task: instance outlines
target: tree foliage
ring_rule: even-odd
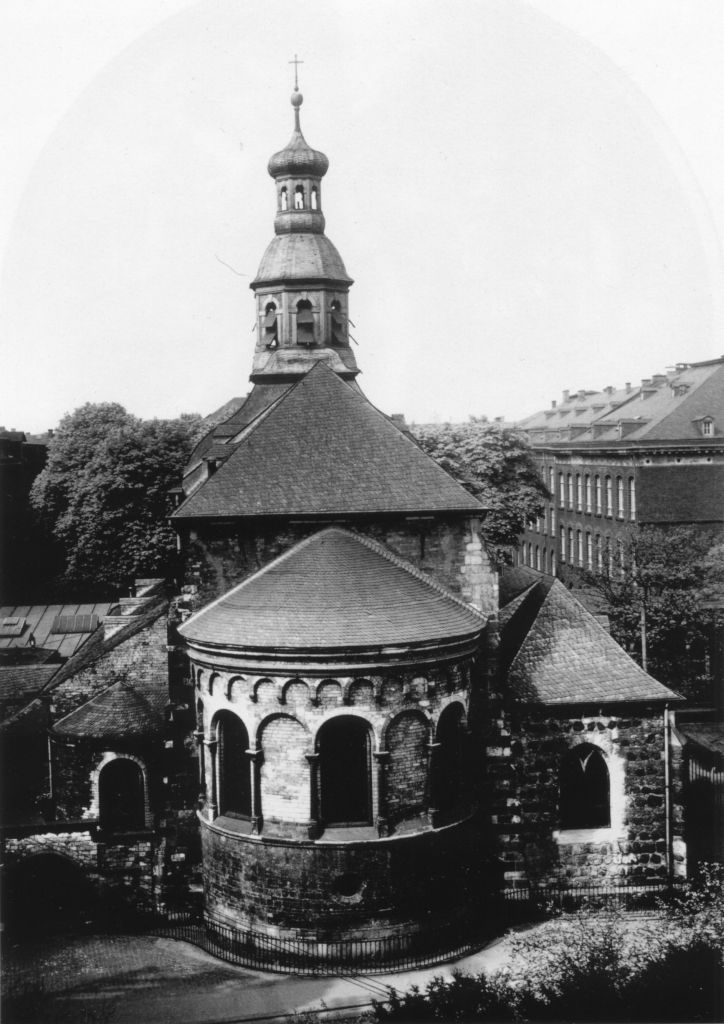
[[[128,586],[135,576],[166,575],[174,562],[175,534],[168,522],[170,487],[177,483],[190,452],[199,422],[197,415],[171,420],[140,420],[115,403],[87,404],[63,418],[49,446],[48,462],[33,484],[30,503],[41,523],[58,544],[63,559],[63,583],[58,590],[90,596],[101,595]]]
[[[677,527],[665,530],[645,525],[627,533],[617,548],[604,554],[602,571],[588,575],[589,581],[603,593],[609,605],[612,634],[618,642],[638,660],[642,661],[642,624],[645,629],[648,672],[693,699],[709,699],[711,668],[708,660],[713,636],[717,628],[721,629],[722,610],[716,607],[724,593],[724,546],[708,532],[692,527]]]
[[[528,444],[522,432],[514,428],[504,428],[481,418],[471,418],[467,423],[417,426],[412,429],[421,447],[466,488],[489,508],[482,532],[489,546],[499,550],[516,546],[527,521],[542,514],[543,504],[550,496],[535,467]]]

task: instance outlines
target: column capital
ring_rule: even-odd
[[[308,753],[304,755],[311,768],[314,767],[319,761],[320,757],[319,753],[316,752],[312,753]]]
[[[390,757],[390,750],[379,750],[377,751],[373,751],[373,757],[377,760],[379,764],[384,765]]]

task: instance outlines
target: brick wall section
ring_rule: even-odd
[[[608,714],[568,717],[529,715],[513,723],[504,715],[498,718],[495,733],[488,738],[487,757],[488,790],[492,824],[496,828],[505,884],[550,883],[574,885],[637,882],[666,878],[664,736],[662,714],[628,709]],[[564,755],[579,742],[589,742],[601,749],[609,767],[611,790],[611,829],[559,833],[559,770]]]
[[[262,728],[261,743],[263,751],[263,763],[261,769],[261,785],[262,805],[265,822],[308,822],[310,813],[309,765],[304,755],[310,751],[310,738],[308,733],[297,720],[289,716],[281,716],[272,719]]]
[[[351,938],[375,940],[394,935],[411,938],[428,928],[456,921],[471,910],[479,887],[476,875],[475,836],[468,822],[437,834],[427,833],[412,838],[365,843],[330,844],[292,843],[222,833],[202,822],[206,911],[211,920],[242,930],[310,942],[332,942]]]
[[[389,819],[393,822],[403,816],[425,808],[428,755],[429,728],[427,723],[419,714],[412,712],[403,712],[391,724],[387,732],[387,748],[390,753],[387,781],[387,802]]]
[[[432,576],[454,593],[491,611],[497,606],[497,581],[478,538],[472,535],[470,522],[459,517],[420,524],[397,519],[377,520],[373,523],[349,521],[338,525],[373,538],[418,568]],[[198,586],[198,607],[223,594],[299,542],[324,527],[324,523],[278,525],[255,521],[247,526],[226,527],[210,524],[200,524],[185,545],[185,584]]]
[[[148,686],[158,680],[166,687],[168,678],[167,625],[166,615],[162,612],[157,619],[118,646],[103,654],[91,664],[78,670],[73,676],[62,682],[52,691],[53,717],[56,721],[73,711],[112,684],[121,680]]]

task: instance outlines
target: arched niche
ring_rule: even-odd
[[[281,713],[269,716],[261,722],[258,731],[258,745],[262,752],[260,773],[261,803],[260,811],[266,822],[270,819],[293,822],[308,822],[310,811],[310,794],[308,754],[310,750],[310,737],[305,725],[292,715]]]
[[[316,696],[318,704],[324,709],[333,708],[341,706],[343,698],[342,686],[337,680],[331,679],[327,679],[318,683],[316,690]]]
[[[428,754],[428,745],[430,733],[429,723],[423,712],[417,709],[411,709],[399,713],[385,726],[383,746],[389,753],[389,764],[387,776],[387,798],[388,814],[392,820],[410,814],[418,813],[425,809],[426,801]]]
[[[310,690],[308,685],[303,679],[295,678],[287,681],[284,685],[282,691],[283,703],[290,706],[295,707],[305,706],[309,703],[310,695]]]
[[[365,707],[369,708],[373,706],[375,702],[374,684],[368,679],[355,679],[350,682],[347,691],[347,702],[351,705]]]
[[[432,803],[442,812],[450,811],[460,804],[466,792],[466,755],[467,735],[465,717],[465,709],[459,701],[453,701],[444,708],[438,720],[435,738],[437,746],[433,765],[432,792]]]

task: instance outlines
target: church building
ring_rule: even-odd
[[[110,617],[40,694],[50,741],[53,811],[31,835],[47,852],[72,859],[94,884],[119,889],[131,900],[142,887],[150,907],[166,909],[200,878],[208,934],[255,952],[289,944],[312,961],[337,963],[445,953],[470,936],[501,899],[518,891],[662,883],[687,869],[680,795],[680,752],[670,710],[680,698],[643,672],[560,582],[520,566],[498,576],[480,536],[487,509],[420,449],[402,421],[377,410],[361,391],[349,331],[351,278],[325,230],[321,191],[329,160],[307,144],[300,127],[301,92],[294,86],[292,138],[268,163],[276,198],[274,234],[251,285],[257,307],[250,395],[227,406],[188,461],[172,520],[180,539],[183,581],[169,605],[156,581],[146,581],[124,623]],[[28,830],[6,839],[5,860],[18,879],[32,852]]]

